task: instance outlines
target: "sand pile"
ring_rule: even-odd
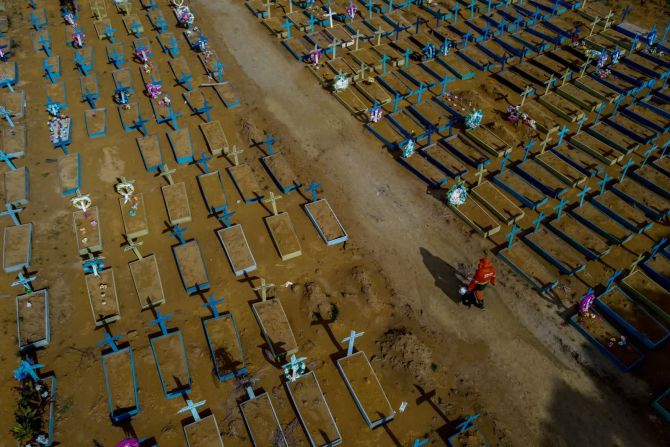
[[[381,358],[394,369],[407,371],[417,380],[422,383],[427,383],[431,380],[433,373],[431,367],[434,364],[431,350],[415,335],[405,328],[395,328],[388,331],[377,341],[381,354]]]

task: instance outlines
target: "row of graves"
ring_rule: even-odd
[[[279,193],[261,190],[254,170],[240,158],[243,151],[229,142],[231,117],[240,101],[232,85],[224,77],[223,64],[195,24],[195,14],[180,2],[160,3],[154,0],[115,1],[112,10],[104,0],[91,0],[85,9],[76,1],[62,2],[61,6],[42,0],[28,0],[23,11],[30,26],[34,53],[40,56],[51,145],[60,156],[56,163],[59,192],[72,207],[72,225],[94,327],[104,328],[104,339],[98,344],[111,423],[125,424],[141,414],[134,351],[130,341],[122,342],[122,334],[113,335],[114,325],[122,319],[117,288],[118,268],[106,264],[104,253],[115,248],[104,244],[105,215],[92,195],[81,192],[85,181],[80,148],[87,141],[73,141],[73,126],[83,125],[89,139],[106,138],[108,119],[117,119],[135,141],[147,178],[160,183],[169,228],[168,236],[175,239],[170,249],[186,294],[210,294],[204,306],[210,315],[200,318],[216,378],[220,381],[252,376],[233,313],[218,309],[223,301],[210,289],[211,275],[197,239],[186,236],[195,197],[189,196],[186,182],[176,182],[173,177],[177,170],[169,168],[158,134],[167,130],[167,139],[178,170],[196,164],[201,172],[195,179],[208,212],[221,225],[215,231],[234,275],[239,278],[259,269],[241,223],[233,221],[235,202],[244,207],[267,205],[271,212],[264,220],[279,258],[284,262],[302,254],[301,244],[288,212],[277,208],[281,195],[307,198],[302,207],[326,246],[343,244],[349,237],[326,198],[318,198],[320,184],[299,181],[271,135],[266,132],[260,162]],[[14,436],[21,447],[58,445],[54,435],[56,387],[56,374],[41,374],[37,356],[52,341],[48,289],[32,290],[36,274],[30,274],[32,225],[20,223],[19,214],[28,203],[29,185],[28,168],[19,166],[26,149],[25,94],[17,88],[19,69],[11,51],[4,51],[0,74],[0,115],[3,119],[1,159],[8,169],[4,171],[5,214],[14,224],[4,228],[3,269],[19,276],[12,285],[25,289],[16,299],[18,343],[22,358],[14,376],[21,382],[19,400],[35,410],[40,422],[19,412]],[[181,422],[188,447],[224,446],[215,413],[200,410],[207,402],[191,400],[192,382],[186,346],[181,330],[169,324],[172,314],[159,311],[167,300],[158,257],[140,251],[150,228],[147,209],[152,208],[132,180],[120,177],[114,186],[126,242],[122,251],[135,254],[128,266],[141,310],[149,310],[155,317],[149,326],[157,330],[147,336],[164,398],[183,398],[187,405],[178,412],[189,417]],[[279,376],[311,446],[336,446],[344,441],[314,371],[309,371],[280,299],[267,294],[275,286],[260,278],[252,311],[275,361],[282,366]],[[394,420],[395,413],[366,354],[354,348],[354,341],[364,333],[352,331],[343,341],[347,353],[337,359],[337,368],[366,425],[371,429]],[[253,446],[288,445],[269,393],[249,387],[239,406]],[[473,416],[463,422],[451,439],[455,445],[481,435]],[[62,70],[79,70],[79,91],[67,91]],[[190,124],[196,122],[208,150],[196,155]],[[227,159],[227,175],[241,200],[231,200],[224,187],[226,175],[215,167]],[[126,438],[119,447],[158,446],[155,438]],[[189,110],[179,109],[180,101],[171,101],[168,87],[174,81]],[[71,116],[67,104],[79,101],[87,106],[83,117]],[[12,39],[6,21],[0,14],[0,39]],[[66,51],[58,53],[52,39],[65,35]],[[166,59],[172,79],[163,79],[161,59]],[[194,69],[199,62],[207,80],[201,83]],[[105,63],[113,67],[110,77],[99,74]],[[428,439],[416,439],[414,446],[426,445]]]
[[[475,231],[495,243],[497,256],[541,293],[548,293],[563,283],[576,283],[584,291],[569,322],[625,372],[643,360],[646,351],[657,350],[670,338],[670,246],[664,224],[670,211],[670,166],[667,155],[670,137],[670,95],[667,85],[670,74],[670,26],[646,28],[627,22],[630,6],[617,16],[601,6],[577,1],[516,1],[454,0],[389,2],[344,0],[335,1],[247,0],[247,7],[300,63],[380,140],[398,162],[446,198],[449,207]],[[509,106],[488,118],[481,107],[458,93],[476,87],[483,79],[496,85]],[[524,136],[521,144],[512,146],[496,130],[497,121],[510,121]],[[652,404],[667,418],[670,389]]]

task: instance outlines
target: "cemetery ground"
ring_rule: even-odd
[[[38,360],[58,375],[56,439],[63,446],[114,445],[127,434],[155,437],[160,446],[183,445],[181,398],[164,399],[148,339],[159,330],[148,325],[155,317],[150,309],[142,311],[127,264],[137,258],[125,250],[124,227],[114,186],[122,176],[135,181],[135,191],[142,192],[149,231],[138,250],[145,256],[153,254],[158,260],[166,301],[157,311],[175,313],[167,328],[180,328],[185,343],[195,402],[204,399],[217,420],[227,447],[251,445],[238,405],[247,398],[242,380],[219,381],[215,376],[200,320],[211,313],[201,306],[211,293],[226,300],[218,308],[234,314],[254,388],[268,391],[291,446],[308,444],[280,379],[281,370],[273,360],[251,309],[260,299],[260,277],[276,285],[268,294],[281,300],[306,365],[315,373],[346,445],[407,446],[416,438],[430,436],[430,445],[442,445],[462,418],[480,412],[478,423],[492,445],[593,445],[650,446],[668,443],[667,425],[652,412],[649,403],[667,383],[668,345],[629,375],[620,374],[574,330],[563,323],[575,293],[568,282],[547,296],[540,296],[497,259],[499,283],[487,290],[487,310],[467,309],[459,304],[458,290],[491,244],[467,228],[440,200],[435,200],[402,166],[390,162],[385,149],[293,60],[239,1],[194,0],[191,4],[199,24],[226,65],[224,77],[235,85],[243,104],[233,113],[225,112],[226,135],[243,151],[240,160],[251,165],[262,191],[277,191],[261,164],[263,131],[269,129],[301,182],[318,181],[351,239],[344,245],[326,247],[303,210],[310,193],[291,192],[276,203],[280,211],[289,211],[303,254],[282,262],[263,219],[273,214],[270,204],[244,203],[225,171],[233,162],[222,157],[211,161],[209,169],[220,169],[235,223],[242,224],[259,269],[237,278],[232,272],[216,232],[222,225],[207,211],[195,176],[202,173],[197,165],[176,165],[164,134],[170,129],[151,121],[149,130],[160,135],[162,150],[176,182],[186,182],[192,220],[182,224],[186,240],[197,239],[209,274],[210,291],[187,295],[176,267],[161,188],[167,181],[146,171],[135,142],[139,132],[124,133],[112,100],[111,66],[96,61],[103,107],[107,107],[107,135],[89,140],[82,122],[87,105],[71,99],[68,110],[76,119],[72,147],[81,154],[82,189],[99,209],[105,264],[114,268],[121,318],[109,326],[112,333],[132,343],[142,412],[130,422],[111,425],[98,344],[105,330],[94,326],[72,223],[72,206],[59,192],[55,161],[63,154],[48,144],[43,77],[28,33],[15,35],[20,50],[15,56],[21,66],[21,88],[26,92],[29,140],[25,164],[30,166],[30,201],[20,218],[34,224],[31,269],[40,272],[33,288],[49,287],[52,335],[49,347],[38,352]],[[355,346],[366,353],[394,409],[408,401],[407,409],[386,426],[368,430],[335,365],[346,347],[341,341],[353,329],[365,332]],[[0,289],[1,338],[0,351],[0,409],[0,446],[13,445],[10,436],[14,400],[12,370],[17,367],[13,278],[8,274]],[[54,46],[63,58],[63,77],[69,89],[78,90],[78,78],[55,7],[50,9]],[[207,150],[198,128],[199,118],[185,112],[179,123],[190,128],[196,157]],[[89,20],[83,20],[98,58],[104,59],[104,44],[98,42]],[[167,58],[152,41],[163,77],[168,78]],[[482,96],[491,93],[480,80],[466,85]],[[180,90],[169,80],[164,84],[176,102],[181,102]],[[108,3],[109,14],[121,34],[125,34],[118,15]],[[136,64],[129,62],[137,89],[141,85]],[[669,233],[667,225],[656,225],[655,234]],[[145,97],[141,106],[145,118],[151,117]],[[193,54],[187,55],[191,69],[199,67]],[[224,105],[217,102],[213,115],[219,117]]]

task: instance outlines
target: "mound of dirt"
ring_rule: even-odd
[[[336,305],[330,301],[328,297],[319,284],[313,282],[305,284],[304,296],[309,314],[311,319],[315,321],[321,319],[331,321],[337,319],[338,313]]]
[[[384,334],[377,342],[381,353],[381,358],[394,369],[408,372],[417,380],[421,383],[428,383],[432,380],[433,373],[431,368],[434,364],[431,350],[414,334],[403,327],[391,329]]]
[[[379,300],[371,277],[370,272],[361,266],[357,266],[352,269],[352,277],[360,286],[360,292],[364,295],[366,304],[370,306],[375,306],[379,304]]]

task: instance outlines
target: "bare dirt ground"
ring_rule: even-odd
[[[301,351],[317,376],[347,446],[408,446],[416,437],[431,436],[431,445],[443,445],[458,419],[479,411],[483,431],[494,445],[543,446],[640,446],[665,445],[662,430],[667,429],[649,409],[653,390],[637,377],[621,375],[574,330],[562,325],[562,301],[542,298],[501,264],[499,285],[489,289],[487,310],[468,309],[458,304],[457,289],[490,244],[471,232],[412,176],[388,156],[335,99],[326,94],[239,1],[192,1],[200,25],[226,66],[226,76],[240,92],[243,107],[226,111],[219,102],[213,116],[237,128],[230,138],[245,150],[242,160],[251,164],[263,191],[276,190],[257,160],[263,152],[247,143],[247,135],[267,129],[280,138],[279,146],[302,181],[317,180],[351,238],[345,247],[325,247],[302,209],[305,199],[291,192],[277,206],[290,214],[303,249],[303,256],[281,263],[262,220],[270,211],[261,205],[243,205],[225,170],[232,163],[222,158],[212,162],[209,169],[220,169],[238,222],[242,223],[259,268],[251,277],[264,277],[278,286],[275,294],[282,300]],[[107,137],[89,140],[82,125],[85,105],[77,103],[78,78],[55,5],[48,5],[55,52],[62,56],[72,116],[76,117],[72,149],[82,153],[83,188],[100,208],[105,263],[115,269],[122,319],[110,326],[113,334],[125,334],[135,351],[141,412],[131,423],[113,427],[109,419],[98,343],[104,335],[94,328],[72,228],[71,204],[58,193],[54,159],[61,154],[47,144],[44,80],[37,69],[42,56],[32,51],[26,22],[16,21],[22,82],[28,101],[29,152],[18,164],[31,166],[31,201],[20,218],[35,225],[32,268],[40,275],[35,287],[50,287],[53,342],[36,357],[58,376],[58,416],[55,439],[63,446],[112,446],[127,434],[155,437],[160,446],[183,446],[181,399],[164,400],[147,337],[152,314],[140,310],[127,265],[135,257],[122,250],[122,220],[113,186],[118,176],[135,179],[138,192],[143,192],[150,230],[141,251],[157,255],[167,301],[160,311],[176,313],[168,326],[182,329],[193,383],[192,400],[205,400],[218,421],[227,446],[250,445],[237,405],[246,396],[240,381],[219,382],[214,376],[200,321],[207,313],[199,296],[186,296],[169,247],[176,241],[163,232],[166,215],[160,191],[163,181],[144,171],[134,139],[139,133],[123,133],[112,101],[111,70],[104,62],[104,43],[97,40],[88,15],[81,19],[97,55],[96,64],[109,128]],[[233,276],[214,230],[221,226],[207,214],[194,176],[201,172],[194,166],[179,166],[175,181],[186,181],[193,217],[185,236],[199,239],[214,292],[227,300],[220,308],[234,313],[255,387],[268,390],[292,445],[307,445],[280,379],[281,371],[270,361],[249,304],[259,300],[246,281]],[[342,354],[340,341],[353,329],[367,332],[355,345],[367,353],[394,409],[406,400],[410,406],[388,426],[372,431],[365,426],[333,362]],[[10,435],[14,397],[11,371],[17,366],[13,277],[5,275],[1,291],[0,378],[0,446],[13,445]],[[197,128],[199,120],[178,104],[192,135],[197,155],[206,148]],[[163,153],[171,168],[176,166],[164,134],[169,128],[151,122],[148,131],[160,134]],[[167,63],[154,40],[154,53],[164,79],[170,78]],[[114,26],[125,36],[119,15],[108,5]],[[169,79],[165,86],[175,99],[181,92]],[[201,69],[193,52],[186,57],[192,70]],[[145,118],[150,114],[147,98],[139,98]],[[138,64],[129,62],[139,90]]]

